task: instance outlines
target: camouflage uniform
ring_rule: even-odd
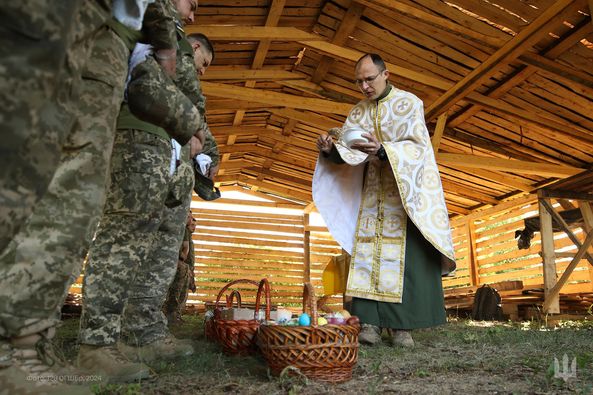
[[[164,305],[163,310],[169,321],[179,319],[185,307],[188,294],[194,275],[194,247],[190,230],[186,226],[183,241],[189,242],[189,251],[187,257],[183,260],[178,260],[177,269],[174,280],[169,287],[167,299]]]
[[[175,275],[177,256],[183,233],[183,227],[189,208],[193,183],[193,173],[189,160],[189,147],[182,149],[182,158],[173,175],[170,175],[171,146],[170,135],[173,129],[183,132],[175,138],[183,145],[201,125],[202,119],[195,109],[186,111],[187,105],[180,98],[166,75],[156,66],[156,62],[150,58],[134,68],[128,92],[130,107],[138,95],[143,94],[150,106],[157,109],[151,114],[159,114],[159,119],[149,118],[160,125],[168,125],[167,131],[155,124],[136,118],[127,105],[123,106],[118,121],[118,128],[112,161],[111,184],[99,230],[90,251],[83,286],[83,311],[80,336],[81,343],[99,346],[115,344],[120,335],[128,344],[143,345],[151,343],[168,335],[167,320],[161,310],[170,283]],[[195,121],[195,126],[175,129],[174,125],[189,125]]]
[[[78,101],[68,109],[64,107],[63,120],[75,117],[76,123],[66,137],[62,147],[60,161],[46,192],[37,204],[31,216],[26,220],[0,257],[0,276],[3,280],[3,285],[0,289],[0,335],[8,337],[26,336],[54,326],[59,320],[58,312],[64,300],[68,287],[78,274],[103,203],[106,175],[118,103],[121,98],[127,66],[126,60],[129,52],[119,38],[105,25],[97,30],[94,26],[97,20],[106,20],[109,15],[109,6],[92,1],[81,9],[80,18],[81,27],[76,33],[77,39],[90,41],[93,60],[83,68]],[[45,149],[35,152],[36,157],[52,156]],[[90,25],[95,30],[92,34],[87,31]]]
[[[3,134],[0,144],[0,252],[4,249],[26,219],[31,213],[36,202],[43,196],[59,162],[62,144],[73,123],[72,113],[66,111],[77,101],[81,67],[88,54],[88,36],[97,25],[87,26],[84,31],[80,29],[80,2],[35,0],[5,2],[0,9],[0,128]]]

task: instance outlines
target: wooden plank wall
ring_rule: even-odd
[[[519,250],[513,232],[524,228],[523,218],[538,215],[537,201],[532,202],[513,207],[483,217],[473,218],[470,222],[463,218],[452,221],[454,244],[458,261],[458,268],[456,277],[443,279],[445,289],[474,286],[512,280],[522,280],[525,287],[543,287],[542,259],[539,254],[541,247],[540,232],[536,233],[529,250]],[[563,294],[593,291],[593,268],[583,259],[577,266],[570,278],[568,285],[561,290]],[[564,233],[556,232],[554,240],[556,251],[575,254],[577,249]],[[558,277],[562,274],[571,259],[570,257],[556,257]],[[476,273],[475,280],[471,278],[472,264]]]
[[[318,295],[323,295],[321,277],[323,269],[333,255],[340,255],[342,251],[323,226],[304,227],[304,206],[280,204],[251,201],[234,201],[235,207],[224,203],[208,203],[192,209],[198,222],[194,236],[196,263],[195,271],[197,292],[189,294],[188,303],[200,306],[215,300],[218,292],[227,282],[237,279],[247,279],[258,280],[265,276],[270,280],[274,303],[298,309],[302,301],[302,287],[305,270],[304,259],[304,229],[310,230],[311,279]],[[455,276],[443,278],[443,284],[446,292],[491,283],[514,280],[522,280],[525,287],[543,287],[542,259],[539,255],[541,241],[538,231],[533,239],[529,250],[519,250],[514,235],[515,230],[524,229],[523,219],[537,214],[537,204],[534,197],[533,201],[482,216],[461,217],[451,222],[458,269]],[[584,260],[578,264],[561,294],[593,292],[593,268]],[[555,233],[555,245],[557,251],[576,253],[576,248],[563,233]],[[253,303],[255,299],[255,289],[248,287],[240,291],[244,302]],[[570,261],[570,257],[558,257],[556,261],[559,277]],[[70,288],[70,293],[81,294],[82,276]],[[340,303],[342,298],[333,297],[328,304]],[[254,211],[253,206],[258,207],[259,212]]]
[[[197,224],[196,230],[193,236],[195,249],[195,271],[197,292],[189,295],[187,303],[200,304],[214,301],[220,289],[230,281],[238,279],[248,279],[258,281],[263,277],[267,277],[271,284],[273,303],[296,308],[302,301],[302,290],[305,271],[304,240],[305,229],[310,230],[310,275],[318,296],[323,294],[321,283],[322,270],[332,256],[341,254],[341,250],[324,227],[305,227],[303,210],[287,210],[282,208],[266,207],[256,201],[246,201],[246,203],[232,207],[228,205],[212,203],[193,209]],[[243,301],[249,303],[254,303],[256,291],[254,287],[247,285],[244,289],[240,289]],[[265,210],[257,212],[253,211],[254,206]]]

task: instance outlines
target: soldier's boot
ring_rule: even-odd
[[[369,345],[373,345],[377,343],[381,342],[381,329],[376,326],[368,324],[362,324],[361,331],[358,338],[360,343]]]
[[[391,341],[393,346],[408,348],[414,347],[415,343],[411,335],[411,331],[407,330],[399,330],[391,329],[389,330],[391,337]]]
[[[77,362],[79,367],[102,377],[103,381],[114,383],[117,382],[133,382],[150,377],[150,372],[149,367],[141,363],[132,362],[127,358],[114,346],[98,346],[81,344],[78,355]]]
[[[55,357],[47,352],[48,347],[43,343],[49,340],[42,334],[34,334],[28,336],[6,340],[0,340],[0,394],[45,394],[49,395],[58,394],[72,395],[79,394],[93,394],[88,387],[65,384],[76,379],[72,370],[68,371],[66,366],[62,365]]]
[[[191,340],[182,339],[178,339],[170,334],[168,336],[143,346],[131,346],[122,342],[118,343],[119,350],[127,357],[133,361],[151,362],[157,359],[171,359],[188,356],[194,354],[194,348]]]

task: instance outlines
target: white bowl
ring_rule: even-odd
[[[353,145],[357,143],[364,143],[369,142],[367,138],[362,136],[363,133],[367,133],[364,130],[355,128],[349,128],[343,130],[342,139],[343,143],[350,149]]]

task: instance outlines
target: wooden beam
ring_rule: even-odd
[[[467,233],[468,253],[469,262],[468,264],[468,268],[470,272],[470,286],[480,286],[480,280],[478,270],[477,248],[476,244],[475,225],[473,219],[468,219],[466,222]]]
[[[452,225],[453,223],[457,224],[466,220],[474,219],[478,219],[485,218],[497,213],[517,207],[523,205],[533,203],[536,199],[535,195],[529,194],[515,199],[502,202],[492,207],[475,210],[465,216],[456,217],[452,221]]]
[[[525,28],[491,56],[484,62],[457,83],[449,90],[429,106],[425,114],[426,120],[429,121],[448,109],[452,105],[459,101],[481,84],[487,80],[493,75],[498,72],[500,66],[506,65],[539,41],[543,34],[548,34],[547,25],[574,0],[558,0]]]
[[[210,127],[211,130],[215,136],[238,135],[255,135],[259,136],[261,135],[280,134],[282,131],[270,128],[255,126],[218,126],[216,127]]]
[[[480,192],[473,188],[462,186],[451,181],[442,178],[441,181],[444,190],[448,193],[457,194],[466,198],[482,203],[486,203],[495,205],[501,202],[492,197],[486,194]]]
[[[533,174],[542,176],[562,178],[580,173],[583,169],[552,164],[505,159],[458,154],[445,153],[440,153],[436,154],[437,163],[445,165],[455,168],[460,167],[496,170],[510,172],[515,172],[525,174]]]
[[[553,234],[552,219],[551,213],[544,204],[545,199],[539,199],[540,235],[541,233],[541,255],[543,259],[544,294],[545,296],[544,303],[547,307],[546,313],[560,313],[558,295],[552,296],[551,291],[557,283],[557,275],[555,259],[555,250]]]
[[[303,210],[304,213],[307,214],[312,213],[310,212],[316,211],[316,208],[314,202],[312,202],[308,204]]]
[[[542,189],[538,191],[539,195],[543,197],[558,199],[569,199],[586,201],[593,202],[593,194],[591,193],[570,191],[569,190],[547,189]]]
[[[577,43],[593,31],[593,25],[590,23],[584,23],[579,26],[575,26],[575,28],[557,44],[542,53],[546,58],[553,59],[559,56]],[[539,70],[531,65],[517,71],[486,95],[494,99],[498,99],[511,89],[527,79],[527,78]],[[453,128],[456,127],[480,111],[481,107],[478,105],[474,105],[453,116],[448,125]]]
[[[431,142],[435,155],[438,151],[440,143],[442,137],[446,126],[446,122],[448,114],[445,112],[439,116],[437,122]]]
[[[589,141],[593,140],[590,131],[573,123],[562,120],[559,118],[551,119],[540,114],[535,114],[531,111],[521,109],[514,106],[476,92],[468,92],[463,99],[474,104],[478,104],[491,110],[496,113],[501,113],[505,115],[527,121],[545,128],[571,134],[573,136]],[[405,78],[442,90],[451,90],[453,85],[447,81],[437,78],[428,76],[424,73],[418,72],[386,62],[386,65],[390,73]],[[302,43],[323,53],[327,53],[336,56],[355,62],[364,54],[358,51],[345,48],[326,42],[302,42]],[[425,110],[425,116],[428,122],[427,110]],[[453,127],[457,124],[450,123],[449,127]]]
[[[586,202],[580,201],[579,203],[579,207],[581,211],[583,217],[584,223],[583,230],[588,234],[593,233],[593,206],[590,202]],[[591,291],[593,291],[593,266],[588,266],[589,275],[591,286]],[[593,253],[593,249],[591,247],[588,252]]]
[[[200,77],[200,81],[225,80],[254,80],[258,81],[277,80],[304,80],[306,76],[304,74],[282,70],[266,69],[230,70],[212,70],[209,68],[206,74]]]
[[[564,65],[546,57],[531,53],[526,53],[518,58],[519,60],[524,63],[533,67],[561,77],[568,80],[572,81],[589,88],[593,88],[593,78],[590,74],[580,71],[568,66]]]
[[[277,41],[325,41],[326,39],[322,36],[291,27],[261,26],[229,26],[207,25],[192,25],[185,26],[186,34],[199,33],[204,33],[211,41],[258,41],[262,40]]]
[[[352,105],[347,103],[340,103],[322,99],[312,98],[308,98],[294,95],[266,90],[249,88],[237,86],[203,81],[202,86],[204,94],[208,96],[213,96],[260,102],[271,105],[277,105],[280,103],[289,108],[301,109],[334,114],[347,115],[352,107]]]
[[[449,20],[421,10],[415,7],[407,5],[400,1],[392,0],[375,0],[371,1],[363,0],[354,0],[357,2],[382,13],[385,13],[385,8],[391,9],[401,13],[421,20],[444,29],[486,44],[492,47],[497,48],[502,47],[506,41],[499,38],[486,35]]]
[[[564,272],[553,288],[549,290],[548,294],[546,295],[543,307],[544,312],[548,312],[548,310],[551,310],[551,306],[558,297],[561,289],[567,282],[574,269],[579,263],[585,254],[588,254],[587,250],[593,241],[593,232],[589,232],[586,238],[583,243],[579,248],[576,254],[572,260],[566,268]]]
[[[304,237],[304,261],[303,282],[310,282],[311,278],[311,256],[310,241],[310,237],[311,231],[306,229],[310,225],[309,214],[304,212],[303,217]]]
[[[390,73],[433,87],[437,88],[443,91],[449,89],[452,85],[450,82],[437,78],[429,76],[424,73],[405,68],[388,62],[385,63]],[[316,50],[322,53],[348,60],[355,63],[364,53],[359,51],[350,49],[326,42],[317,40],[315,41],[299,40],[299,42],[308,47]]]
[[[360,4],[354,3],[356,4],[348,4],[347,10],[343,18],[342,18],[339,26],[331,40],[332,43],[338,45],[343,45],[347,41],[348,37],[354,30],[363,13],[365,7]],[[334,61],[333,57],[323,56],[318,65],[311,79],[311,81],[318,84],[323,81]]]
[[[578,239],[570,229],[568,225],[561,216],[555,211],[548,198],[540,198],[540,202],[549,212],[554,220],[566,234],[573,243],[580,249],[582,246],[581,242]],[[585,256],[591,265],[593,265],[593,257],[585,250]]]
[[[279,109],[273,108],[275,109],[270,109],[270,112],[279,116],[295,119],[303,123],[314,126],[326,131],[332,128],[337,127],[341,127],[344,123],[328,117],[325,117],[316,113],[307,111],[300,111],[295,109],[285,108]]]

